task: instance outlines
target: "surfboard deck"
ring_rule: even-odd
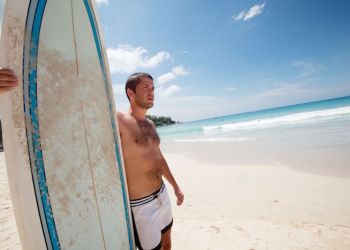
[[[20,86],[12,91],[0,96],[0,109],[3,128],[5,155],[11,193],[17,225],[23,249],[134,249],[134,244],[127,189],[113,95],[105,49],[95,4],[89,0],[12,0],[6,2],[2,31],[0,50],[0,65],[13,69],[19,78]]]

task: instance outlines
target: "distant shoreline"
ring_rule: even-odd
[[[177,123],[181,123],[178,121],[173,121],[171,117],[159,116],[151,115],[147,115],[146,117],[151,120],[153,121],[157,128],[158,127],[167,126],[172,125]]]

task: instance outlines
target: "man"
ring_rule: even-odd
[[[130,108],[128,114],[117,113],[118,120],[126,172],[131,208],[133,216],[134,230],[137,246],[141,249],[162,249],[166,250],[171,248],[171,228],[173,221],[171,207],[166,188],[162,180],[163,175],[173,187],[177,200],[177,205],[182,205],[184,196],[176,182],[159,148],[160,140],[153,122],[146,118],[146,114],[147,110],[153,107],[154,97],[154,85],[152,76],[145,73],[135,73],[129,77],[126,83],[125,90],[130,103]]]
[[[153,123],[145,117],[147,110],[153,106],[154,96],[154,88],[153,79],[149,74],[141,73],[137,73],[130,76],[127,81],[125,89],[130,102],[130,108],[128,114],[123,114],[119,112],[117,114],[127,178],[131,209],[133,214],[134,229],[137,246],[141,249],[171,249],[171,227],[173,222],[170,203],[166,189],[162,179],[162,175],[166,178],[173,187],[177,200],[177,205],[182,205],[184,196],[177,184],[159,148],[160,140]],[[18,80],[12,70],[0,68],[0,94],[8,91],[14,88],[18,85]]]
[[[0,68],[0,94],[4,93],[15,88],[18,84],[18,80],[13,71],[9,69],[4,68]]]

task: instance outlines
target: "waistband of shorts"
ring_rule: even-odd
[[[139,206],[150,202],[155,199],[164,191],[165,187],[165,185],[163,181],[162,184],[160,188],[156,191],[153,193],[149,195],[138,199],[130,200],[130,206],[133,207]]]

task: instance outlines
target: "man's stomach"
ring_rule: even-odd
[[[157,181],[153,181],[141,180],[136,182],[132,181],[128,181],[128,186],[129,196],[130,200],[133,200],[142,198],[148,196],[153,193],[160,189],[160,188],[162,184],[162,180],[161,178]]]
[[[145,162],[137,164],[130,164],[130,162],[126,162],[126,172],[127,180],[129,195],[130,199],[137,199],[142,198],[151,194],[158,190],[161,186],[162,182],[162,178],[161,163],[157,161],[153,161],[146,164],[144,164],[148,162]]]

